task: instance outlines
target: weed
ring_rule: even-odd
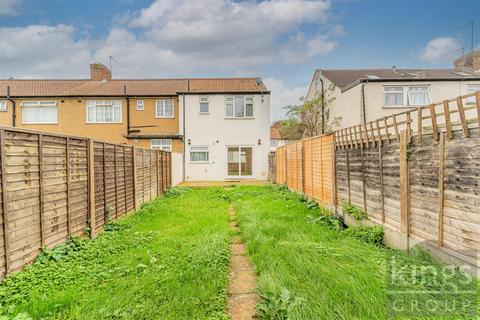
[[[371,244],[378,245],[382,245],[384,232],[383,228],[379,226],[374,226],[359,225],[355,226],[352,226],[344,231],[347,235],[365,242]]]
[[[308,222],[311,223],[317,223],[325,226],[331,229],[338,231],[345,229],[345,226],[341,218],[331,215],[320,214],[318,217],[308,216]]]
[[[366,218],[367,216],[365,212],[361,209],[349,203],[346,203],[346,202],[342,204],[342,209],[344,213],[349,215],[355,219],[356,221],[360,221]]]
[[[262,301],[257,305],[258,315],[260,319],[279,320],[284,320],[289,318],[289,316],[294,309],[300,306],[304,301],[303,299],[296,297],[297,298],[292,297],[289,290],[283,287],[279,294],[268,293],[264,293],[261,295]]]
[[[165,197],[171,198],[173,197],[177,197],[186,193],[192,190],[192,188],[188,187],[179,186],[175,186],[167,189],[165,193]]]

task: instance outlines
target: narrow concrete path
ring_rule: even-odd
[[[228,294],[228,314],[232,320],[242,320],[253,319],[256,309],[256,304],[259,300],[256,290],[256,282],[255,271],[248,256],[246,247],[239,236],[239,228],[237,224],[235,212],[232,205],[228,210],[230,221],[230,228],[236,233],[232,238],[231,248],[231,267],[229,275]]]

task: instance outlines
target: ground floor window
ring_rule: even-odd
[[[172,151],[172,140],[170,139],[151,139],[151,149],[157,150],[168,151]]]
[[[192,146],[190,149],[190,161],[193,162],[208,162],[209,160],[209,151],[208,147],[202,146]]]
[[[252,166],[253,162],[252,159],[253,151],[252,147],[228,147],[228,176],[251,176],[253,173]]]

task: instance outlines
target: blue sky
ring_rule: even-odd
[[[470,48],[470,21],[474,21],[476,48],[480,40],[480,0],[419,0],[415,1],[359,0],[320,1],[300,0],[255,1],[213,0],[101,0],[0,0],[0,78],[88,78],[88,63],[95,61],[108,63],[108,55],[114,56],[113,73],[116,78],[139,78],[237,76],[261,76],[272,91],[272,119],[281,118],[283,106],[295,102],[304,95],[315,68],[348,68],[389,67],[438,68],[450,67],[452,59],[462,53],[462,47]]]

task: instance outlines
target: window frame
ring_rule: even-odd
[[[199,99],[199,114],[202,115],[206,115],[210,113],[210,100],[208,96],[200,96]],[[202,111],[202,107],[201,109],[202,103],[206,103],[207,105],[207,111]],[[204,99],[204,101],[201,100]]]
[[[123,104],[122,100],[118,99],[89,99],[85,101],[86,105],[86,123],[89,124],[121,124],[122,122]],[[96,118],[96,112],[97,102],[108,102],[106,101],[111,101],[113,120],[114,121],[97,121]],[[91,108],[91,106],[89,106],[89,102],[95,102],[94,109],[95,110],[94,115],[95,120],[94,121],[90,121],[88,116],[89,108]],[[119,120],[115,122],[115,108],[118,108],[120,111],[119,115],[120,115]],[[115,102],[119,102],[119,106],[115,106]],[[101,105],[99,104],[99,106],[103,106]]]
[[[416,84],[414,85],[383,85],[383,108],[392,108],[394,109],[399,108],[417,108],[421,106],[429,105],[432,100],[430,92],[430,84]],[[425,104],[410,104],[410,88],[418,88],[420,87],[426,87],[426,93],[429,101]],[[398,104],[388,105],[386,103],[386,94],[402,94],[402,104]],[[385,90],[387,88],[402,88],[402,90],[391,91],[389,92]]]
[[[244,95],[233,95],[229,96],[225,96],[224,103],[224,115],[225,119],[254,119],[255,115],[255,101],[254,96]],[[241,117],[237,117],[236,114],[236,101],[239,97],[243,99],[243,116]],[[232,112],[233,112],[231,117],[227,113],[227,105],[228,99],[232,99],[231,103],[233,107]],[[247,116],[247,99],[251,99],[252,110],[252,114],[251,116]]]
[[[8,104],[7,100],[0,100],[0,112],[7,112],[8,110]]]
[[[24,100],[26,101],[22,101],[20,105],[22,109],[22,124],[31,125],[29,124],[38,125],[45,125],[57,124],[59,123],[58,118],[58,102],[55,100]],[[42,106],[45,107],[55,107],[56,113],[56,118],[55,122],[31,122],[25,121],[25,116],[24,112],[25,108],[41,108]],[[31,105],[26,105],[28,104],[33,104]]]
[[[174,99],[170,98],[166,98],[168,99],[157,99],[155,103],[155,116],[156,118],[171,119],[175,118],[175,108]],[[165,102],[167,101],[171,101],[172,103],[172,115],[170,116],[166,116],[165,113]],[[159,102],[162,102],[163,110],[163,115],[159,115],[158,109],[159,105]]]
[[[145,110],[144,106],[145,108],[144,104],[144,100],[136,100],[136,111],[143,111]]]
[[[153,150],[167,151],[170,152],[172,151],[173,143],[172,139],[157,138],[155,139],[150,139],[150,149]],[[154,141],[169,141],[169,144],[159,144],[157,149],[156,146],[158,146],[153,144]],[[168,147],[168,150],[165,150],[164,147]]]
[[[202,164],[210,163],[210,153],[209,146],[191,146],[189,150],[189,162],[195,164]],[[194,153],[206,153],[207,155],[207,160],[197,160],[199,161],[192,160],[192,154]],[[196,147],[196,151],[195,149]]]

